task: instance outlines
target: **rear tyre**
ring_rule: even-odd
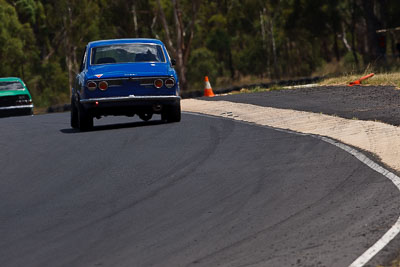
[[[71,100],[71,127],[77,129],[75,128],[79,128],[78,113],[77,106],[76,108],[75,102],[72,98]]]
[[[181,120],[181,108],[180,103],[177,104],[169,106],[165,106],[163,111],[161,115],[162,119],[168,122],[180,122]]]
[[[77,109],[78,111],[78,128],[82,131],[87,131],[93,128],[93,118],[89,113],[87,110],[85,110],[83,106],[79,104]]]

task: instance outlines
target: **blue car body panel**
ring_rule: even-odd
[[[80,71],[76,77],[72,90],[72,92],[75,103],[79,103],[92,112],[94,116],[99,116],[112,114],[119,115],[118,108],[123,107],[124,112],[131,112],[138,113],[138,109],[148,109],[152,106],[157,105],[175,105],[180,103],[180,93],[178,77],[164,44],[160,41],[155,39],[138,39],[124,39],[106,40],[90,42],[86,47],[84,55],[82,59]],[[105,90],[101,90],[100,87],[101,82],[106,82],[109,87]],[[162,80],[162,87],[156,86],[156,80]],[[92,81],[96,84],[96,88],[90,87],[89,84],[93,85]]]
[[[85,66],[78,75],[76,84],[78,88],[74,88],[78,92],[80,99],[86,99],[104,97],[126,96],[131,95],[145,96],[170,95],[179,96],[179,84],[178,77],[175,70],[172,66],[170,59],[164,45],[161,41],[153,39],[118,39],[116,40],[109,40],[90,42],[87,46],[86,51],[87,55],[84,64]],[[165,62],[139,62],[115,64],[92,64],[92,49],[98,47],[113,45],[119,44],[152,44],[161,46],[165,56]],[[163,87],[158,89],[153,86],[141,86],[137,78],[162,77],[167,78],[172,77],[175,81],[175,86],[172,88]],[[107,91],[102,91],[98,89],[91,91],[86,87],[87,82],[91,80],[96,81],[108,80],[109,79],[123,79],[122,85],[110,87]]]
[[[118,86],[111,86],[112,90],[108,90],[105,92],[98,90],[92,91],[86,90],[85,95],[87,98],[96,97],[117,96],[138,95],[142,96],[147,95],[177,95],[179,92],[179,88],[165,88],[165,87],[158,89],[153,86],[153,84],[149,85],[141,85],[140,78],[153,77],[158,78],[166,78],[173,77],[176,81],[177,79],[175,72],[170,70],[166,63],[133,63],[129,64],[103,65],[98,66],[94,66],[89,70],[86,80],[100,81],[102,80],[111,81],[114,79],[120,79],[122,84]],[[103,75],[99,78],[94,75]]]

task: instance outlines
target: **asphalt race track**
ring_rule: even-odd
[[[262,106],[297,110],[338,116],[343,118],[365,120],[375,120],[398,126],[400,125],[400,111],[399,107],[400,99],[400,91],[394,87],[388,86],[316,86],[318,87],[300,88],[293,90],[276,90],[265,92],[220,96],[213,98],[202,98],[202,100],[223,100],[235,102],[252,104]]]
[[[347,153],[318,139],[224,119],[184,114],[181,123],[164,124],[156,119],[144,124],[132,118],[112,117],[96,121],[94,131],[82,133],[69,128],[69,112],[29,117],[0,118],[0,267],[35,266],[217,266],[347,266],[387,231],[398,217],[400,194],[391,182]],[[372,266],[391,256],[393,250],[390,246],[371,261]]]

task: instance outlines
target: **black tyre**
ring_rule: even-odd
[[[164,120],[168,122],[180,122],[181,120],[181,108],[180,103],[178,104],[169,106],[165,106],[163,111],[161,115],[162,116],[162,120]]]
[[[141,113],[137,115],[141,118],[139,119],[142,119],[144,121],[148,121],[152,118],[153,114],[151,113]]]
[[[79,128],[78,113],[78,111],[74,100],[72,98],[71,101],[71,127],[77,129],[75,128]]]
[[[93,128],[93,118],[89,113],[87,110],[85,110],[83,106],[79,104],[77,109],[78,111],[78,128],[82,131],[87,131]]]

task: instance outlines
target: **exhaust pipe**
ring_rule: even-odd
[[[162,108],[162,106],[160,105],[153,105],[153,111],[156,112],[160,112]]]

